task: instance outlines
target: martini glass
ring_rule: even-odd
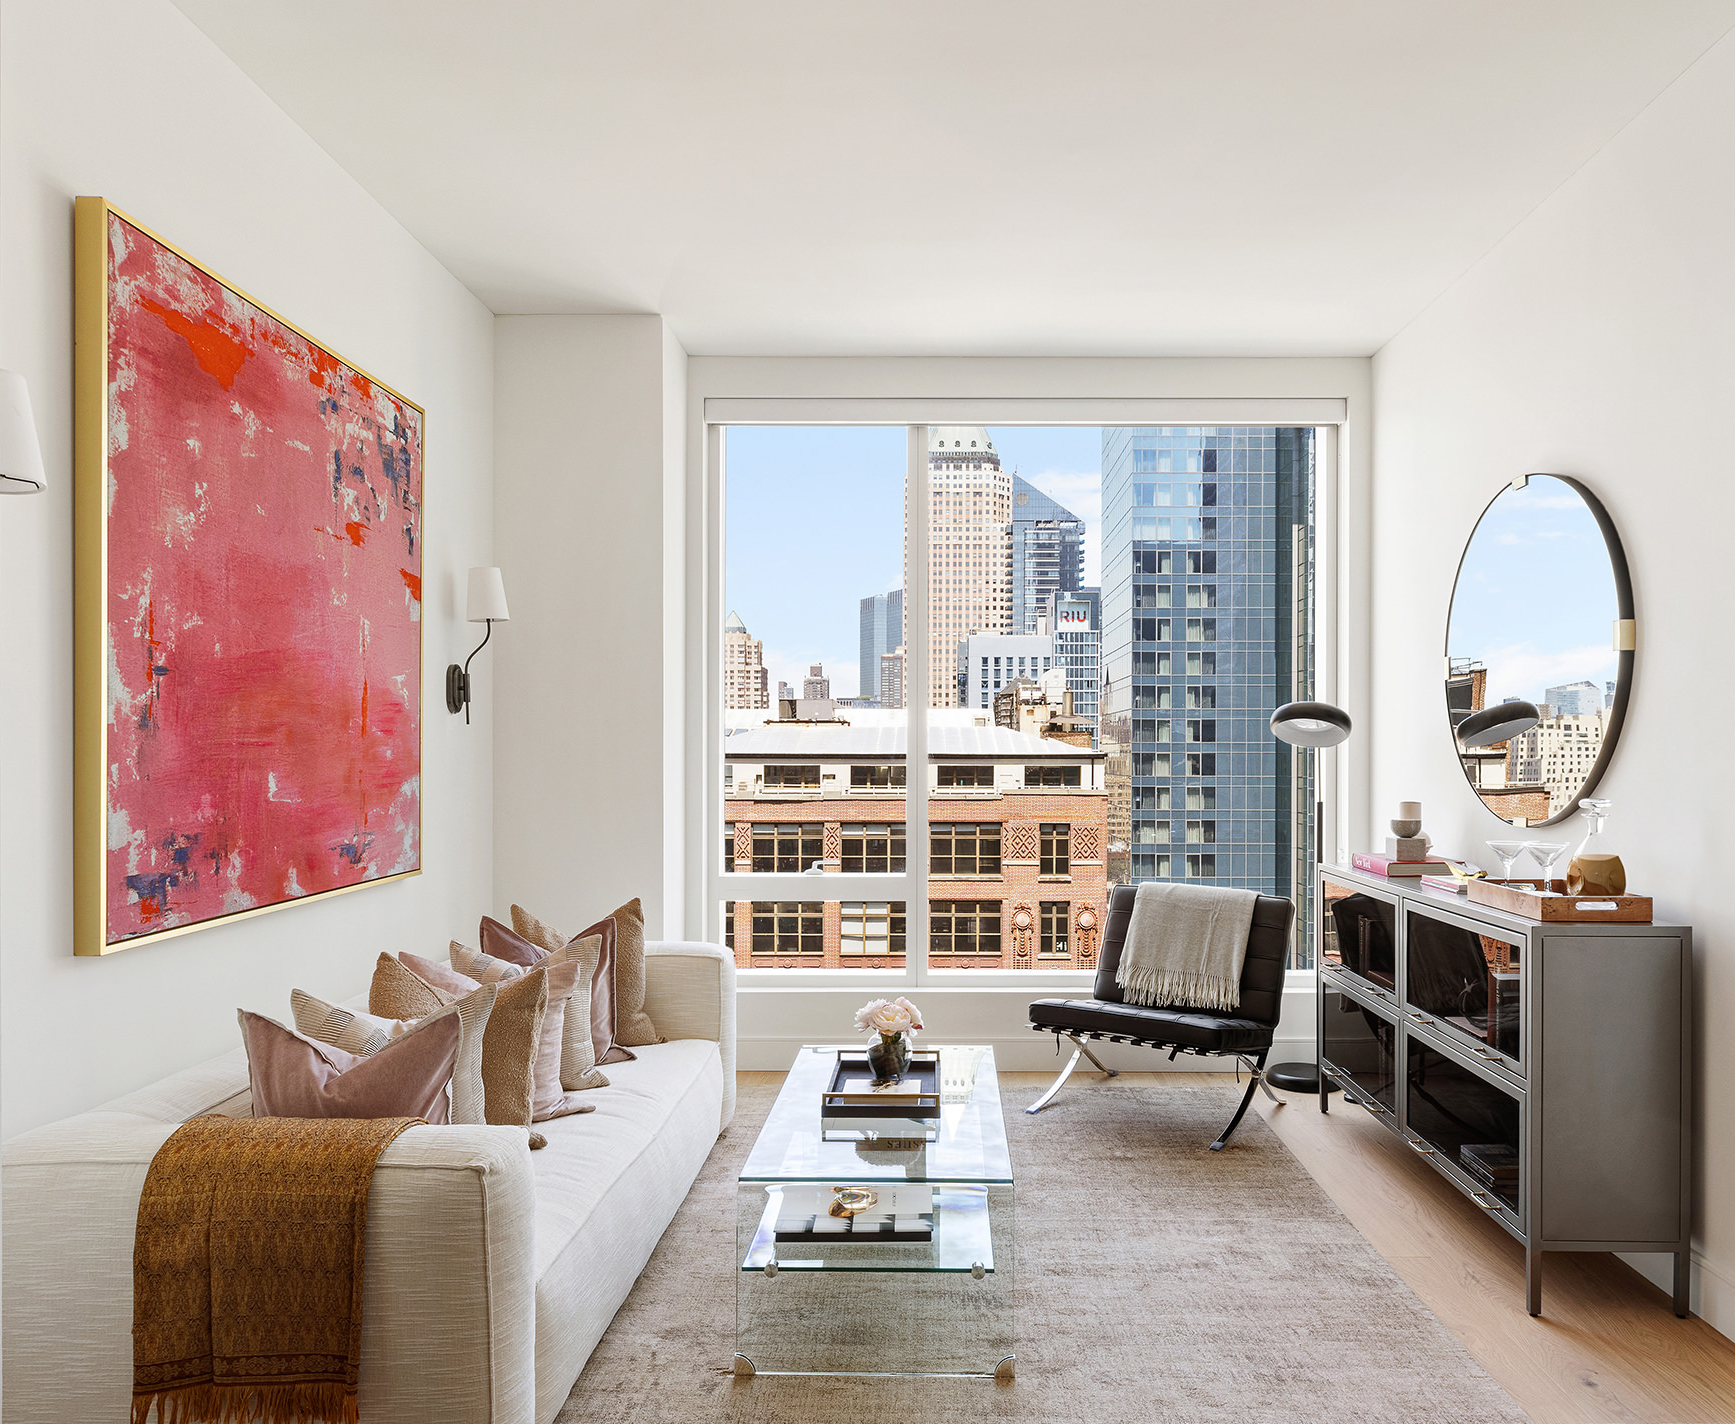
[[[1550,886],[1553,877],[1552,870],[1557,861],[1569,848],[1566,843],[1530,843],[1526,848],[1541,870],[1542,886],[1543,893],[1552,893]]]
[[[1513,863],[1527,850],[1527,843],[1515,841],[1488,841],[1484,843],[1500,858],[1502,865],[1502,880],[1511,880]]]

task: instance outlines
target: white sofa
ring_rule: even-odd
[[[554,1419],[590,1353],[634,1283],[734,1110],[735,971],[725,950],[704,944],[654,943],[647,946],[647,1009],[667,1043],[635,1050],[638,1061],[607,1066],[611,1086],[586,1093],[596,1111],[539,1125],[549,1145],[532,1154],[522,1129],[462,1126],[417,1129],[399,1138],[379,1159],[369,1199],[359,1416],[370,1424],[539,1424]],[[18,1136],[0,1148],[3,1303],[4,1420],[9,1424],[128,1419],[131,1395],[132,1252],[138,1203],[150,1160],[180,1122],[204,1112],[248,1113],[246,1055],[239,1049],[92,1111]]]

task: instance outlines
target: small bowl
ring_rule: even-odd
[[[1393,819],[1390,823],[1391,829],[1395,835],[1406,838],[1415,836],[1420,832],[1422,824],[1420,820],[1403,820]]]

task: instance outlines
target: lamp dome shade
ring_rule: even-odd
[[[468,570],[467,621],[509,621],[509,615],[500,568],[479,567]]]
[[[46,479],[26,381],[18,372],[0,370],[0,493],[29,494],[44,489]]]
[[[1300,701],[1282,705],[1274,711],[1270,720],[1271,730],[1277,738],[1293,745],[1316,747],[1328,747],[1338,745],[1348,738],[1352,729],[1351,719],[1345,712],[1333,705],[1321,702]]]
[[[1540,720],[1540,711],[1534,704],[1524,701],[1511,701],[1498,704],[1467,716],[1457,727],[1457,736],[1462,747],[1468,750],[1490,746],[1507,740],[1537,725]]]

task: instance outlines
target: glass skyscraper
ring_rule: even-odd
[[[1124,880],[1164,878],[1249,888],[1296,899],[1305,936],[1314,832],[1312,762],[1272,736],[1267,723],[1273,707],[1312,692],[1313,430],[1242,426],[1103,429],[1102,746],[1111,753],[1110,778],[1128,789],[1110,800],[1109,838]]]
[[[858,696],[877,700],[881,694],[880,680],[881,658],[901,646],[903,641],[903,589],[897,589],[888,593],[864,597],[860,601]]]
[[[1084,521],[1022,478],[1014,476],[1012,489],[1010,631],[1015,634],[1034,634],[1046,600],[1056,592],[1073,593],[1082,586],[1084,570]]]

